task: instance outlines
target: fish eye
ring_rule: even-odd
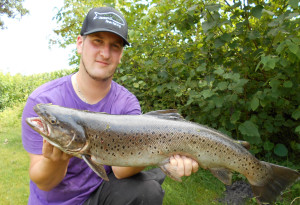
[[[56,118],[54,117],[50,117],[50,123],[53,124],[57,124]]]

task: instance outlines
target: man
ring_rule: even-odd
[[[163,181],[165,176],[159,169],[143,172],[144,167],[128,167],[104,166],[111,181],[105,182],[92,171],[82,159],[70,156],[53,146],[34,131],[25,123],[25,118],[36,116],[33,107],[40,103],[50,103],[66,107],[99,112],[106,112],[112,114],[141,114],[141,109],[138,101],[132,93],[112,80],[115,71],[121,59],[124,45],[129,45],[127,38],[128,29],[126,21],[121,13],[110,7],[101,7],[90,10],[83,23],[80,35],[77,38],[77,51],[81,56],[79,69],[77,73],[46,83],[33,92],[29,97],[23,112],[22,121],[22,138],[24,147],[29,154],[30,158],[29,174],[30,178],[30,194],[28,204],[136,204],[162,204],[164,193],[160,185]],[[198,164],[189,158],[178,156],[170,157],[170,164],[175,167],[180,176],[187,176],[198,170]]]

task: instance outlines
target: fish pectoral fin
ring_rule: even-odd
[[[108,177],[106,173],[106,171],[103,165],[96,162],[92,160],[92,158],[88,155],[82,155],[82,158],[95,173],[103,179],[107,181],[109,181]]]
[[[181,182],[182,182],[181,176],[179,176],[177,172],[177,168],[176,166],[172,166],[170,163],[166,163],[166,164],[160,166],[161,170],[169,177],[174,180]]]
[[[209,169],[213,175],[217,178],[222,182],[227,185],[231,185],[232,181],[232,175],[231,171],[225,168],[209,168]]]
[[[169,109],[167,110],[162,110],[152,111],[144,114],[144,115],[148,115],[162,119],[175,120],[180,120],[184,121],[185,119],[178,113],[176,109]]]

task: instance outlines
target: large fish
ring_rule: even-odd
[[[253,192],[259,201],[264,202],[270,202],[275,201],[277,196],[285,189],[299,179],[300,175],[297,171],[284,167],[261,161],[257,159],[240,144],[223,134],[211,128],[184,120],[175,110],[167,110],[155,111],[140,115],[114,115],[77,110],[49,104],[38,104],[33,108],[40,117],[27,118],[27,122],[31,127],[45,138],[52,144],[67,153],[77,157],[83,158],[92,169],[101,177],[107,181],[108,179],[103,165],[118,166],[141,166],[158,165],[170,178],[180,181],[180,178],[173,169],[168,163],[170,156],[177,154],[189,157],[197,161],[202,168],[211,170],[212,174],[226,184],[231,184],[231,172],[234,171],[241,173],[247,178],[252,187]]]

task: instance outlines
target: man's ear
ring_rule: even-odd
[[[84,38],[84,37],[80,35],[77,37],[76,45],[77,49],[77,53],[80,54],[82,53]]]

